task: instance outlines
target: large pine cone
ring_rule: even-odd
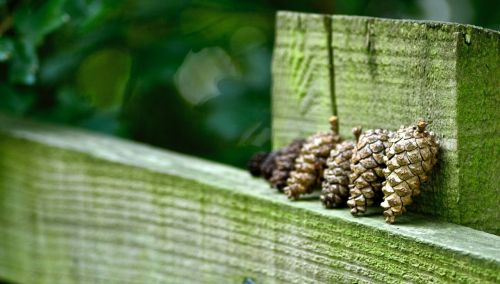
[[[290,199],[295,199],[304,194],[311,193],[315,187],[321,184],[321,182],[323,171],[326,165],[326,160],[329,156],[330,152],[341,139],[337,132],[337,117],[330,117],[331,131],[326,133],[318,133],[308,138],[302,147],[300,153],[295,162],[295,170],[290,173],[290,176],[287,181],[287,185],[284,189],[284,191]]]
[[[299,155],[301,149],[306,140],[303,139],[296,139],[289,145],[282,149],[275,159],[275,168],[270,179],[271,186],[277,189],[282,192],[290,175],[290,172],[295,169],[295,161]]]
[[[429,132],[425,130],[427,123],[423,120],[419,120],[416,125],[407,128],[401,127],[389,141],[389,147],[384,158],[387,168],[383,170],[386,180],[382,190],[384,194],[384,201],[380,204],[384,209],[384,214],[386,222],[394,224],[396,216],[402,215],[406,211],[405,206],[412,204],[412,196],[416,196],[420,194],[420,184],[428,180],[428,177],[433,167],[436,163],[439,144],[433,132]]]
[[[372,206],[375,201],[381,197],[381,190],[384,179],[383,169],[385,166],[383,158],[385,154],[385,150],[389,145],[388,141],[391,134],[388,130],[378,129],[365,131],[359,138],[351,161],[350,190],[350,196],[347,203],[350,208],[352,214],[365,213],[368,206]]]

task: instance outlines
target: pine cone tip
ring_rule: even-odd
[[[362,132],[362,127],[360,126],[358,127],[354,127],[352,130],[352,132],[355,138],[355,141],[358,142],[359,140],[359,138]]]
[[[418,133],[419,132],[424,132],[428,124],[425,120],[421,119],[417,122]]]
[[[331,130],[336,133],[337,133],[338,129],[338,120],[337,116],[331,116],[329,119],[330,127],[331,125]]]

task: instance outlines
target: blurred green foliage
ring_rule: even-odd
[[[274,32],[274,19],[276,10],[293,10],[309,12],[365,15],[398,18],[411,18],[458,21],[499,29],[500,9],[498,1],[438,0],[377,1],[373,0],[313,1],[257,0],[253,1],[223,0],[142,0],[106,0],[98,1],[82,0],[12,1],[0,0],[0,111],[100,131],[243,167],[246,160],[253,152],[270,148],[270,65]]]

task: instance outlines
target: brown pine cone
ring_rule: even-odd
[[[262,177],[269,181],[271,177],[273,172],[276,168],[276,159],[279,155],[281,151],[282,150],[276,150],[278,151],[274,151],[270,152],[268,156],[263,160],[260,168]]]
[[[247,169],[251,175],[257,177],[261,176],[267,180],[269,180],[273,172],[276,168],[276,158],[280,153],[279,149],[278,151],[266,152],[260,152],[253,155],[247,164]]]
[[[388,141],[391,134],[388,130],[378,129],[366,131],[360,136],[351,160],[351,168],[350,183],[349,187],[350,191],[350,196],[347,203],[350,208],[352,214],[364,213],[369,206],[372,206],[375,201],[381,197],[381,193],[382,183],[384,179],[383,169],[385,166],[383,159],[385,154],[385,150],[388,146]]]
[[[304,139],[296,139],[289,145],[282,149],[275,159],[275,164],[276,166],[270,178],[270,182],[272,187],[278,189],[281,193],[286,185],[286,182],[290,175],[290,172],[295,169],[295,162],[305,141]]]
[[[419,120],[416,126],[411,126],[406,128],[401,127],[392,138],[389,139],[389,144],[384,161],[388,168],[383,170],[386,180],[382,189],[384,196],[384,201],[380,204],[384,209],[385,222],[394,223],[396,216],[402,215],[406,211],[405,206],[412,204],[412,196],[416,196],[420,194],[420,184],[428,180],[428,177],[437,161],[437,155],[439,147],[439,143],[436,139],[434,133],[425,130],[427,123],[423,120]]]
[[[251,175],[255,177],[257,177],[261,176],[261,166],[265,159],[269,156],[270,152],[258,152],[251,157],[247,164],[247,168]]]
[[[295,162],[295,170],[290,172],[290,176],[287,180],[287,185],[284,189],[284,191],[290,199],[295,199],[304,194],[311,193],[318,184],[320,186],[323,172],[326,165],[326,160],[329,156],[330,152],[341,139],[337,132],[337,118],[333,115],[330,119],[331,131],[324,133],[318,133],[308,138],[302,147],[300,153]]]
[[[330,155],[326,162],[327,167],[323,174],[322,192],[320,198],[325,208],[333,208],[343,206],[345,206],[349,193],[349,175],[351,174],[350,163],[356,144],[354,141],[344,141],[336,145],[336,146],[330,153]],[[361,129],[356,127],[353,131],[357,141],[359,137]]]

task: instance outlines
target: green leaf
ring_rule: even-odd
[[[34,84],[36,77],[36,73],[39,67],[38,59],[36,53],[35,46],[30,42],[26,40],[23,40],[16,42],[14,55],[12,59],[10,64],[9,75],[9,80],[13,83],[18,83],[30,85]]]
[[[71,16],[71,24],[77,27],[82,33],[91,32],[105,25],[109,18],[117,13],[126,3],[126,1],[117,1],[115,0],[111,1],[107,0],[108,1],[67,1],[65,8]]]
[[[14,45],[13,41],[9,38],[0,38],[0,62],[6,61],[8,60],[12,57],[14,50]]]
[[[79,92],[85,95],[94,106],[101,108],[108,108],[120,106],[122,102],[127,83],[130,77],[131,63],[131,57],[128,51],[117,49],[104,49],[96,52],[87,57],[82,63],[77,73],[77,85]]]
[[[27,4],[19,8],[14,15],[14,26],[21,36],[29,41],[31,41],[36,45],[40,44],[46,35],[56,29],[69,20],[69,16],[64,12],[63,7],[65,3],[65,0],[49,0],[35,10],[31,5]]]
[[[59,27],[68,20],[68,15],[64,12],[63,7],[66,1],[64,0],[50,0],[37,7],[33,7],[34,5],[27,3],[17,9],[14,14],[14,27],[19,37],[15,44],[15,51],[12,58],[9,71],[9,80],[14,83],[18,83],[30,85],[34,84],[36,79],[36,74],[39,68],[39,64],[36,52],[36,48],[43,40],[46,35]]]
[[[18,92],[6,84],[4,83],[0,83],[0,110],[10,113],[18,115],[23,115],[27,113],[31,109],[34,104],[35,100],[35,96],[31,93],[22,93]]]

